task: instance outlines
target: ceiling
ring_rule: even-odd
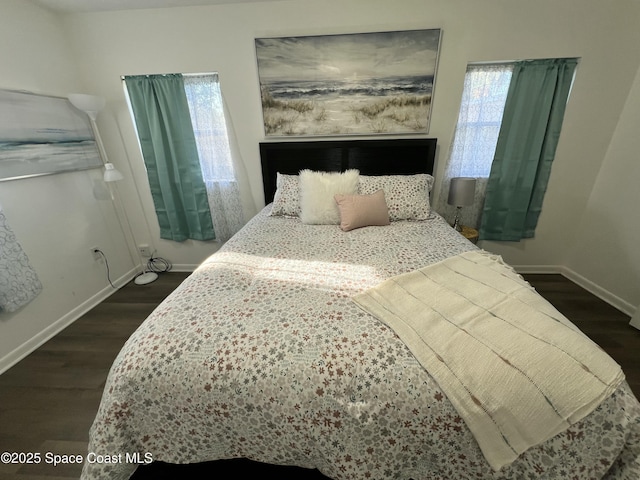
[[[35,3],[47,8],[52,11],[64,13],[93,12],[142,9],[208,5],[212,5],[266,1],[275,1],[273,0],[31,0]]]

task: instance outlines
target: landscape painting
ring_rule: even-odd
[[[90,168],[101,167],[102,163],[92,129],[87,115],[74,108],[66,98],[48,96],[5,90],[0,90],[0,181],[9,180]]]
[[[412,134],[428,132],[441,33],[440,29],[312,36],[261,38],[255,40],[265,136],[315,136],[389,134]]]

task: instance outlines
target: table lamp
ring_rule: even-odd
[[[448,204],[456,206],[456,213],[452,227],[458,231],[462,231],[462,227],[460,224],[460,215],[462,207],[471,205],[474,203],[476,182],[476,178],[466,177],[455,177],[451,179],[450,184],[448,198]]]

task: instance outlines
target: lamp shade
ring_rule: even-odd
[[[105,169],[103,176],[103,180],[106,182],[113,182],[121,180],[124,178],[122,174],[115,167],[112,163],[107,163],[104,165]]]
[[[465,206],[472,205],[474,202],[476,182],[476,178],[466,177],[456,177],[451,179],[450,183],[448,199],[448,204],[456,206]]]
[[[104,98],[97,96],[85,94],[69,94],[67,98],[71,102],[73,106],[89,115],[90,118],[95,121],[99,112],[104,108],[106,102]]]

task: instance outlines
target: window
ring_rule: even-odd
[[[462,224],[477,227],[482,213],[479,239],[517,241],[534,235],[559,137],[567,101],[578,60],[577,58],[527,60],[495,65],[469,65],[466,73],[462,102],[439,201],[440,212],[448,216],[452,209],[446,203],[451,177],[474,177],[478,179],[474,204],[463,213]]]
[[[184,74],[184,88],[189,106],[190,114],[197,145],[204,181],[211,181],[235,182],[235,178],[221,92],[217,74]]]
[[[494,155],[513,67],[511,63],[498,65],[469,65],[466,73],[461,106],[451,154],[450,163],[456,170],[454,176],[485,178],[489,176]]]
[[[160,226],[161,237],[179,241],[189,238],[204,240],[214,237],[221,241],[227,240],[245,224],[245,212],[251,213],[248,188],[241,159],[237,155],[238,150],[232,142],[235,138],[225,109],[217,73],[201,74],[168,74],[127,76],[123,77],[139,141]],[[202,206],[205,200],[208,204],[208,210]]]
[[[478,226],[483,205],[484,195],[495,151],[513,68],[511,63],[489,65],[485,64],[469,65],[466,72],[461,104],[455,133],[443,181],[441,194],[438,200],[438,211],[447,218],[453,218],[456,208],[447,204],[450,179],[456,177],[473,177],[477,179],[475,204],[462,210],[462,224],[474,227]]]

